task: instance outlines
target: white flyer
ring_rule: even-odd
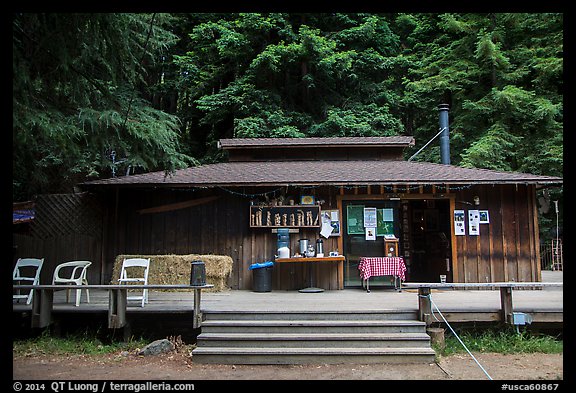
[[[470,210],[468,211],[469,225],[469,235],[479,235],[480,216],[479,211],[480,210]]]
[[[376,240],[376,227],[366,227],[365,230],[365,240]]]
[[[375,208],[364,208],[364,227],[367,228],[373,228],[377,227],[377,209]]]
[[[465,234],[465,214],[464,210],[454,210],[454,221],[455,235],[460,236],[466,235]]]
[[[321,230],[320,233],[322,237],[328,238],[332,234],[333,230],[334,229],[330,223],[331,222],[325,222],[325,220],[322,224]]]

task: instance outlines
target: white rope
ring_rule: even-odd
[[[413,155],[406,161],[410,161],[415,157],[424,149],[439,135],[447,128],[445,127],[441,129],[440,130],[434,137],[433,137],[421,148]]]
[[[474,356],[468,349],[466,346],[456,333],[451,326],[444,317],[437,306],[432,299],[431,294],[427,294],[429,295],[420,295],[420,296],[429,298],[432,304],[444,321],[449,328],[468,353],[489,379],[492,380],[491,376],[486,371]],[[434,318],[438,321],[438,320],[433,313]]]

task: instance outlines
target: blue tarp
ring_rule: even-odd
[[[259,263],[255,263],[251,265],[250,264],[249,270],[264,268],[269,267],[271,267],[275,264],[271,261],[267,261],[265,262]]]
[[[24,209],[22,210],[14,210],[13,213],[13,222],[14,224],[19,223],[29,222],[33,220],[35,217],[35,210],[31,209]]]

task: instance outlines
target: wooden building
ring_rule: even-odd
[[[539,242],[536,197],[537,188],[562,184],[562,178],[521,173],[462,168],[452,165],[407,161],[402,158],[404,149],[415,144],[411,136],[386,137],[224,139],[219,141],[219,147],[228,153],[228,161],[179,170],[169,175],[159,172],[112,178],[84,183],[81,188],[99,201],[102,212],[102,231],[97,264],[101,267],[101,283],[110,281],[114,258],[120,254],[223,254],[233,257],[234,267],[228,284],[234,289],[252,289],[253,272],[249,268],[252,263],[274,261],[278,250],[278,228],[288,228],[290,255],[299,252],[299,239],[308,239],[311,245],[321,238],[325,255],[335,251],[346,258],[344,262],[294,263],[276,263],[273,268],[272,285],[273,290],[294,290],[308,286],[312,274],[316,286],[325,289],[338,289],[361,286],[357,262],[361,256],[386,256],[385,239],[395,237],[398,254],[403,257],[407,266],[407,281],[436,282],[445,274],[448,282],[540,281]],[[391,282],[388,276],[371,280],[371,286],[390,286]],[[322,228],[332,230],[328,238],[321,235]],[[375,220],[370,227],[365,227],[365,220]],[[374,233],[366,234],[373,224]]]

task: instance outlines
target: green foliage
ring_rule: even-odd
[[[515,147],[522,139],[508,132],[503,124],[499,123],[493,125],[483,136],[478,139],[468,148],[463,152],[462,157],[461,166],[471,168],[480,167],[497,170],[504,170],[508,171],[512,170],[512,162],[516,161]]]
[[[114,341],[104,342],[98,338],[98,334],[87,331],[83,333],[77,333],[68,335],[63,337],[52,336],[46,331],[36,338],[19,339],[13,341],[13,353],[17,356],[59,355],[89,355],[108,354],[116,352],[120,350],[131,350],[145,346],[148,343],[142,339],[131,340],[127,342]]]
[[[327,110],[327,117],[325,121],[310,127],[310,135],[343,137],[346,136],[391,136],[400,134],[403,128],[401,122],[390,113],[388,107],[381,107],[372,102],[372,104],[364,105],[357,104],[345,109],[334,107]]]
[[[504,330],[490,330],[457,332],[459,338],[471,352],[487,352],[507,354],[528,353],[563,353],[563,341],[548,335],[540,335],[532,334],[526,331],[522,331],[518,333],[512,328]],[[435,348],[442,355],[448,355],[456,353],[466,353],[466,350],[453,334],[449,332],[445,339],[445,349]]]
[[[395,95],[382,90],[392,82],[393,55],[398,49],[397,37],[391,32],[385,17],[376,15],[339,14],[333,15],[299,14],[231,14],[193,27],[187,52],[174,58],[184,78],[181,82],[190,97],[191,107],[182,109],[181,116],[193,119],[192,123],[208,128],[205,133],[207,142],[222,137],[288,137],[346,135],[396,135],[403,130],[400,118],[390,107]]]
[[[132,14],[15,14],[13,22],[13,200],[26,199],[37,193],[69,192],[76,183],[98,176],[110,176],[112,162],[109,155],[114,151],[118,160],[124,163],[116,169],[171,170],[191,164],[194,160],[179,151],[179,122],[177,117],[153,108],[146,98],[148,80],[160,56],[169,49],[177,37],[161,27],[172,19],[166,15]]]

